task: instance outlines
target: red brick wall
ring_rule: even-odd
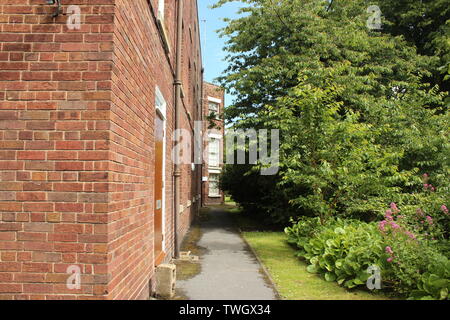
[[[209,115],[209,102],[208,97],[210,97],[221,100],[219,107],[219,113],[222,114],[224,109],[225,98],[224,95],[224,89],[220,87],[210,83],[204,81],[203,88],[203,117],[205,120],[203,127],[203,129],[206,135],[208,134],[208,129],[211,125],[210,121],[206,121]],[[221,191],[220,197],[209,197],[209,173],[208,165],[206,162],[203,168],[203,177],[207,177],[208,181],[204,181],[202,184],[202,201],[205,206],[209,205],[213,205],[222,204],[224,201],[224,195]],[[224,139],[224,134],[225,130],[223,121],[214,119],[215,120],[211,120],[214,125],[211,133],[216,134],[220,134]],[[208,137],[206,136],[203,141],[205,151],[207,147]],[[221,149],[221,156],[223,156],[224,147],[222,142]],[[207,162],[207,159],[204,160]]]
[[[0,11],[0,233],[0,299],[58,299],[84,297],[102,297],[105,293],[107,279],[107,225],[109,138],[109,119],[111,79],[113,0],[94,1],[91,5],[81,5],[87,1],[71,1],[72,4],[80,4],[83,12],[82,30],[68,31],[65,23],[66,17],[60,16],[55,23],[50,17],[50,6],[42,5],[45,1],[29,0],[1,0]],[[80,266],[83,274],[81,291],[66,289],[67,269],[71,264]]]
[[[166,0],[166,23],[171,51],[167,59],[154,17],[157,0],[63,0],[63,5],[80,5],[82,13],[80,30],[69,31],[65,25],[67,17],[61,16],[54,21],[51,17],[52,8],[43,0],[0,0],[0,299],[131,299],[146,298],[150,292],[149,283],[154,273],[153,240],[153,129],[155,110],[155,85],[159,86],[167,103],[166,232],[167,260],[173,255],[173,186],[171,156],[171,133],[173,129],[173,79],[176,21],[175,0]],[[185,93],[182,126],[190,128],[187,112],[193,114],[196,107],[192,89],[201,78],[198,34],[194,34],[192,44],[184,42],[184,61],[195,60],[197,64],[196,78],[184,78],[183,85]],[[186,204],[196,186],[190,166],[184,165],[182,179],[182,204]],[[76,264],[82,269],[81,290],[67,290],[67,267]],[[185,1],[185,40],[189,26],[197,22],[195,1]],[[192,205],[181,214],[179,228],[181,236],[186,232],[196,208]],[[187,62],[183,64],[184,73],[188,68]]]
[[[154,146],[153,131],[156,112],[155,107],[155,87],[158,86],[167,104],[166,136],[165,205],[165,241],[166,261],[173,257],[174,235],[173,231],[174,197],[172,150],[172,136],[174,129],[174,81],[176,32],[176,1],[166,1],[165,23],[170,45],[170,53],[165,52],[161,37],[155,19],[157,1],[152,1],[150,8],[145,0],[116,0],[115,49],[113,80],[113,103],[111,115],[111,155],[113,176],[111,185],[110,222],[109,227],[111,260],[109,270],[112,278],[109,288],[111,298],[137,298],[147,295],[149,281],[154,274],[153,231],[153,200],[153,188]],[[190,42],[189,28],[197,23],[197,9],[195,1],[184,1],[183,16],[184,21],[183,46],[183,90],[181,128],[189,131],[193,135],[195,108],[200,107],[200,90],[194,91],[194,87],[201,87],[201,65],[198,34],[193,33]],[[181,169],[181,181],[180,204],[184,210],[179,213],[179,239],[183,238],[188,229],[197,209],[196,205],[192,204],[195,189],[199,190],[198,175],[193,172],[190,164],[182,164]],[[189,76],[189,60],[191,63],[191,76]],[[197,69],[192,68],[195,62]]]

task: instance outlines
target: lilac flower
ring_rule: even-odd
[[[442,204],[441,209],[444,213],[449,214],[449,212],[448,208],[444,205],[443,206]]]
[[[392,258],[394,257],[389,257],[387,260],[387,262],[391,263],[394,259]]]
[[[424,189],[427,190],[429,186],[428,184],[423,184]]]
[[[388,209],[387,211],[386,209],[386,213],[385,216],[387,220],[391,221],[393,220],[392,215],[392,211]]]
[[[393,251],[391,247],[389,246],[388,245],[385,249],[387,253],[391,254],[392,256],[393,252]]]
[[[433,220],[430,216],[426,216],[426,219],[427,221],[430,225],[433,224]]]
[[[387,222],[386,220],[382,220],[384,221],[380,221],[379,226],[379,230],[383,232],[385,231],[385,226]]]
[[[401,227],[399,225],[394,222],[391,222],[390,224],[393,229],[398,229]]]
[[[392,212],[395,213],[399,211],[400,211],[397,206],[393,201],[390,205]]]

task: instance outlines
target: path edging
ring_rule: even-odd
[[[240,236],[246,245],[252,253],[259,264],[264,273],[266,277],[273,289],[277,300],[283,300],[275,283],[269,272],[265,266],[255,250],[245,238],[241,229],[239,227],[238,230]]]

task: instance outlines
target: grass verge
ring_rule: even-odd
[[[286,241],[286,235],[282,232],[243,232],[243,236],[256,252],[270,274],[277,287],[282,299],[289,300],[388,300],[389,298],[380,294],[375,294],[360,290],[348,290],[340,286],[334,282],[327,282],[319,276],[306,271],[306,264],[295,257],[295,249],[290,246]]]
[[[240,209],[227,202],[228,210],[232,215],[244,238],[261,260],[276,286],[281,298],[285,300],[389,300],[390,298],[379,293],[373,293],[361,290],[348,290],[340,286],[334,282],[328,282],[318,275],[309,273],[306,269],[307,265],[295,256],[295,249],[287,243],[287,237],[283,231],[264,231],[265,227],[250,217],[243,214]]]

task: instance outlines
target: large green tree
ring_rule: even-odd
[[[276,207],[283,208],[282,217],[287,210],[278,202],[289,194],[290,204],[300,213],[314,213],[323,216],[327,213],[344,212],[373,212],[376,206],[399,193],[399,200],[404,192],[413,191],[420,183],[419,173],[424,170],[435,172],[440,179],[448,174],[448,114],[442,101],[445,94],[438,86],[428,85],[426,81],[433,78],[442,58],[435,54],[426,54],[425,47],[418,49],[415,43],[389,24],[389,28],[378,30],[367,26],[372,14],[368,10],[370,2],[359,0],[334,1],[302,0],[243,0],[245,5],[239,18],[229,21],[221,34],[229,39],[226,46],[229,66],[221,80],[224,86],[237,97],[233,105],[226,110],[226,117],[238,127],[282,128],[281,152],[281,170],[275,179],[271,176],[263,182],[266,190],[275,190],[264,198],[256,199],[261,210],[276,211]],[[240,185],[229,186],[236,195],[240,188],[254,188],[254,181],[241,174]],[[218,6],[232,0],[220,0]]]

